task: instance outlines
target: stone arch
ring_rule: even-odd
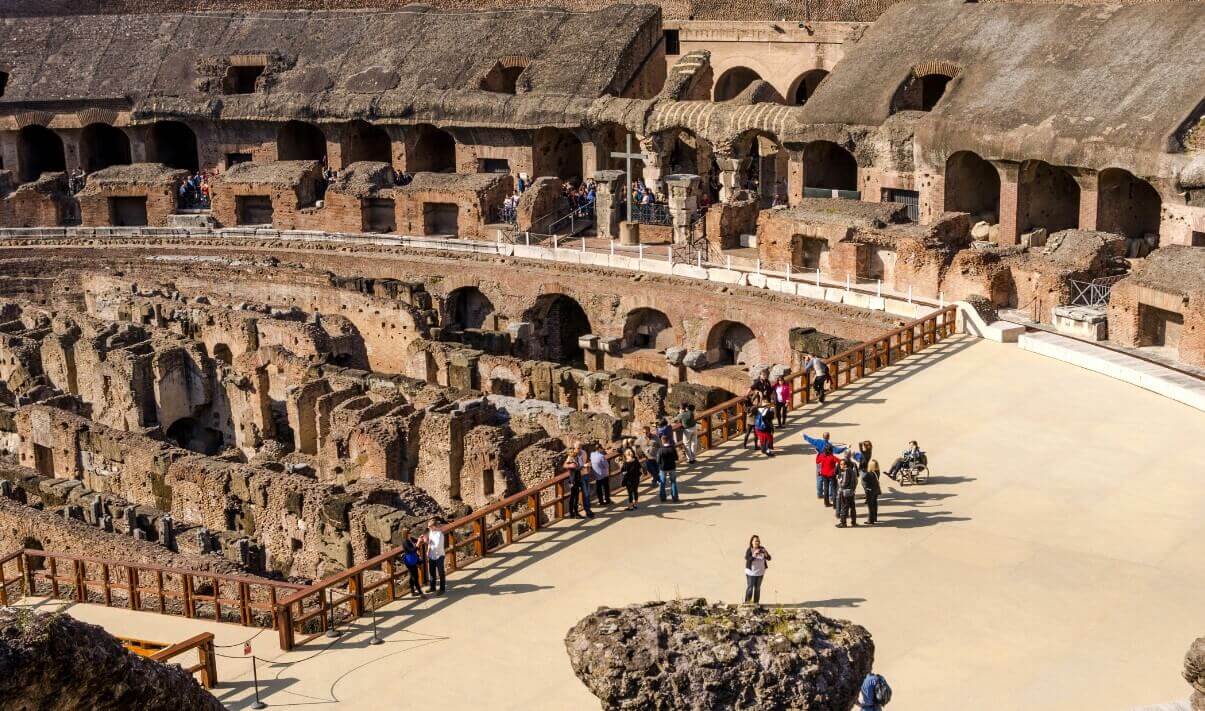
[[[459,329],[478,328],[483,328],[489,316],[495,312],[495,308],[491,300],[478,288],[474,286],[465,286],[452,290],[444,300],[444,308],[443,323],[445,327],[455,327]]]
[[[27,125],[20,130],[18,136],[18,156],[21,182],[31,182],[36,180],[44,173],[65,172],[66,162],[63,141],[57,133],[48,128],[38,125]]]
[[[195,132],[187,124],[177,121],[161,121],[152,124],[149,132],[148,157],[151,162],[157,162],[172,168],[182,169],[195,172],[199,167],[198,143]]]
[[[1021,164],[1018,191],[1018,232],[1023,233],[1042,226],[1050,233],[1077,227],[1079,218],[1080,189],[1078,184],[1067,170],[1039,160],[1029,160]]]
[[[451,134],[430,124],[419,124],[411,129],[412,137],[411,147],[407,155],[407,172],[425,172],[452,173],[456,172],[456,140]]]
[[[80,139],[81,165],[86,172],[92,172],[116,165],[128,165],[132,162],[130,142],[125,132],[107,123],[91,123],[83,128]]]
[[[1123,169],[1109,168],[1098,173],[1097,218],[1097,228],[1102,231],[1117,233],[1130,238],[1140,238],[1147,234],[1158,234],[1161,220],[1162,200],[1157,190],[1148,182]]]
[[[709,331],[707,341],[707,351],[709,363],[713,365],[747,365],[757,363],[760,356],[756,337],[750,328],[743,323],[729,320],[717,322]]]
[[[533,170],[536,177],[553,176],[565,181],[583,178],[583,155],[582,142],[576,134],[566,129],[545,127],[536,130],[533,147]]]
[[[736,97],[755,81],[763,79],[755,70],[744,66],[735,66],[723,72],[716,80],[713,93],[713,100],[717,102],[727,101]]]
[[[652,308],[642,307],[631,310],[625,320],[623,332],[623,343],[626,348],[644,348],[662,350],[675,346],[677,341],[676,333],[668,316],[664,312]]]
[[[518,93],[520,76],[529,64],[529,58],[521,56],[507,56],[498,60],[482,78],[478,86],[483,90],[496,93],[513,94]]]
[[[788,155],[778,139],[771,133],[759,129],[742,134],[734,143],[738,155],[744,160],[736,188],[753,190],[769,203],[780,193],[785,197],[788,166]]]
[[[232,364],[233,360],[233,354],[231,349],[226,343],[218,343],[213,346],[212,352],[212,356],[214,360],[228,366]]]
[[[931,111],[945,95],[949,85],[960,71],[958,66],[948,62],[929,62],[917,66],[899,86],[892,98],[890,110],[892,114],[902,111]]]
[[[532,355],[551,361],[568,364],[579,364],[584,362],[584,353],[579,344],[579,337],[593,332],[593,328],[585,311],[577,300],[565,294],[555,293],[539,295],[534,306],[526,311],[523,319],[533,324],[534,340],[539,345],[539,352]]]
[[[853,154],[845,148],[833,142],[820,140],[811,142],[805,145],[803,153],[803,182],[804,189],[858,191],[858,163]]]
[[[965,212],[994,224],[999,220],[1000,176],[995,166],[971,151],[960,151],[951,155],[946,163],[944,181],[944,210],[951,212]]]
[[[792,105],[801,106],[809,99],[822,81],[829,75],[829,71],[824,69],[812,69],[801,74],[793,83],[788,95]]]
[[[277,135],[277,154],[278,160],[286,161],[309,160],[325,161],[327,154],[326,136],[320,127],[311,123],[299,121],[288,121],[279,128]]]
[[[224,436],[220,431],[206,426],[193,417],[182,417],[174,422],[166,429],[165,434],[167,439],[181,448],[207,455],[216,455],[222,450],[224,443]]]
[[[365,161],[382,162],[392,164],[392,141],[387,131],[383,128],[364,121],[353,121],[348,126],[345,134],[344,163],[348,164]]]

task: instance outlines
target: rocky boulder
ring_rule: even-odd
[[[29,611],[6,608],[0,610],[0,698],[2,707],[16,711],[72,711],[76,709],[162,711],[221,711],[222,705],[180,667],[144,659],[127,651],[118,640],[99,627],[81,622],[65,614],[40,614]]]
[[[1190,697],[1191,708],[1195,711],[1205,711],[1205,636],[1195,640],[1185,657],[1183,676],[1192,685],[1193,691]]]
[[[619,609],[602,607],[569,630],[565,642],[574,671],[606,709],[705,710],[724,708],[757,709],[849,710],[854,702],[862,680],[872,667],[875,647],[867,629],[849,622],[828,618],[813,610],[711,604],[702,599],[643,603]]]

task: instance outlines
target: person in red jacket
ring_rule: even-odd
[[[824,482],[824,498],[826,507],[833,507],[835,500],[835,478],[839,465],[839,460],[833,453],[832,445],[827,445],[820,454],[818,454],[816,460],[819,473]]]

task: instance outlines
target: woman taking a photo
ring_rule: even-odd
[[[762,546],[758,535],[753,535],[750,540],[749,545],[745,553],[745,569],[747,581],[745,598],[744,602],[760,605],[760,592],[764,576],[772,555]]]

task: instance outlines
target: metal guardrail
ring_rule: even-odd
[[[1099,278],[1088,282],[1077,280],[1069,280],[1068,283],[1071,289],[1071,298],[1069,304],[1073,306],[1102,307],[1108,305],[1113,285],[1126,276],[1125,274]]]
[[[641,224],[660,225],[668,226],[672,224],[672,216],[667,204],[661,203],[640,203],[632,205],[632,220]]]

